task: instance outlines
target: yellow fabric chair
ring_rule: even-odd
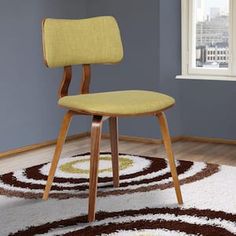
[[[59,134],[55,151],[48,178],[43,197],[47,201],[55,173],[67,132],[72,116],[77,115],[91,115],[93,118],[91,129],[91,152],[90,167],[89,190],[88,222],[92,222],[95,218],[95,209],[97,189],[98,169],[102,124],[104,120],[109,119],[112,159],[113,179],[114,187],[119,187],[119,169],[118,146],[118,116],[155,115],[159,120],[164,143],[167,153],[177,198],[179,204],[183,203],[180,187],[175,164],[167,122],[163,111],[174,105],[175,101],[172,97],[159,93],[151,91],[137,90],[130,90],[89,94],[89,86],[91,74],[90,68],[90,64],[112,64],[120,62],[123,57],[123,48],[119,28],[115,19],[110,16],[104,16],[78,20],[48,19],[43,21],[42,33],[43,37],[43,47],[45,64],[50,68],[59,67],[64,67],[64,74],[59,93],[59,105],[68,109],[64,117]],[[83,72],[80,91],[80,95],[68,96],[68,90],[72,76],[72,65],[82,65]]]

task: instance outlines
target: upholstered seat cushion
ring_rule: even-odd
[[[159,93],[150,91],[136,90],[128,90],[126,91],[122,91],[108,92],[88,94],[71,96],[65,96],[59,100],[58,104],[71,110],[79,111],[87,113],[99,115],[116,116],[128,116],[135,115],[148,114],[155,113],[159,111],[164,110],[172,106],[176,102],[172,97]]]

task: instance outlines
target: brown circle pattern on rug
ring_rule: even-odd
[[[98,180],[98,196],[103,197],[120,194],[131,194],[137,192],[144,192],[158,189],[163,190],[174,187],[168,165],[168,161],[164,159],[152,157],[124,154],[119,154],[123,158],[127,158],[131,160],[137,161],[140,168],[133,169],[129,173],[129,166],[120,176],[120,188],[113,188],[112,181],[112,177],[109,175],[100,176]],[[48,175],[43,173],[42,169],[50,164],[46,163],[6,174],[0,176],[0,194],[10,196],[34,199],[41,198]],[[65,199],[73,197],[82,198],[86,198],[88,195],[88,177],[79,174],[67,175],[67,173],[63,173],[63,176],[56,174],[50,194],[50,198]],[[177,172],[178,172],[181,185],[197,181],[210,176],[219,171],[219,166],[214,164],[197,163],[188,161],[177,161]],[[76,158],[79,160],[83,158],[87,158],[90,156],[89,152],[60,160],[70,162]],[[142,167],[142,162],[148,163],[148,165]],[[110,153],[101,153],[101,157],[103,155],[110,155]],[[59,162],[58,171],[59,171],[60,164]]]
[[[145,208],[145,209],[121,211],[119,212],[98,212],[96,215],[96,221],[91,224],[87,224],[87,216],[81,216],[62,220],[37,226],[33,226],[15,233],[11,236],[38,235],[43,235],[49,232],[53,235],[80,236],[108,235],[117,233],[120,236],[124,234],[124,232],[134,233],[143,230],[153,229],[156,234],[150,234],[153,235],[159,235],[158,232],[160,229],[165,232],[172,232],[172,235],[178,235],[181,233],[185,233],[185,235],[219,236],[228,236],[235,235],[236,229],[236,215],[234,214],[226,213],[222,211],[215,211],[207,209],[205,210],[201,210],[193,208],[188,209],[174,208]],[[140,234],[144,236],[149,234]]]

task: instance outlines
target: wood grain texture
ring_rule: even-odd
[[[164,144],[168,158],[170,167],[171,173],[173,180],[176,194],[178,202],[181,206],[183,203],[183,201],[180,186],[176,168],[174,156],[172,148],[171,140],[169,132],[168,125],[165,115],[163,112],[157,114],[158,120],[159,118],[160,127],[163,139]]]
[[[185,143],[196,143],[197,146],[201,146],[201,143],[205,143],[210,145],[209,146],[216,144],[218,144],[221,146],[225,145],[227,147],[226,152],[226,154],[229,148],[228,145],[232,145],[232,149],[234,149],[234,145],[236,148],[236,140],[221,139],[213,138],[202,137],[184,136],[174,136],[176,137],[171,137],[172,144],[176,142],[184,144]],[[56,144],[56,140],[49,140],[44,142],[36,144],[25,146],[18,148],[5,151],[0,153],[0,159],[3,158],[24,154],[24,152],[27,157],[27,152],[31,151],[33,152],[37,150],[38,149],[45,148],[53,145]],[[141,144],[157,144],[157,145],[162,143],[164,142],[160,139],[156,139],[143,137],[133,136],[123,135],[119,135],[119,139],[120,141],[140,143]],[[68,136],[65,141],[71,141],[75,139],[82,139],[90,136],[90,132],[86,132],[76,135]],[[106,133],[102,133],[102,138],[106,139],[110,139],[110,134]],[[88,115],[86,114],[82,114],[82,113],[79,115]]]
[[[68,96],[68,92],[72,77],[72,66],[65,66],[64,68],[63,79],[60,85],[60,87],[58,93],[58,97],[61,98],[65,96]]]
[[[103,120],[101,116],[94,116],[93,118],[91,130],[91,148],[90,167],[89,188],[89,195],[88,216],[88,221],[91,222],[95,220],[96,202],[97,192],[98,172],[99,157],[100,151],[100,147],[102,128],[102,124]]]
[[[154,138],[141,137],[137,136],[120,135],[119,134],[119,139],[120,141],[133,142],[144,144],[162,144],[163,142],[163,140],[158,138],[154,139]],[[175,137],[171,137],[171,139],[172,143],[177,142],[182,140],[182,137],[180,136],[173,136]],[[110,133],[102,133],[102,138],[106,139],[110,139]]]
[[[199,142],[209,143],[216,144],[223,144],[232,145],[236,145],[236,140],[225,139],[219,138],[202,137],[194,136],[182,136],[181,139],[182,141]]]
[[[113,183],[114,187],[119,187],[119,160],[118,143],[118,118],[116,117],[110,117],[109,119],[110,137],[111,148],[112,160],[113,179]]]
[[[41,25],[41,29],[42,41],[42,45],[43,59],[44,63],[48,68],[48,63],[46,59],[46,53],[44,41],[44,27],[46,19],[45,17],[42,21]]]
[[[236,145],[220,144],[200,142],[184,141],[181,140],[172,144],[173,149],[176,159],[181,160],[207,162],[216,164],[236,166]],[[46,146],[25,152],[17,153],[6,158],[0,158],[0,174],[8,173],[19,169],[41,164],[51,161],[55,149],[55,145]],[[128,141],[120,139],[119,144],[119,152],[129,154],[151,156],[155,157],[166,158],[166,153],[163,145],[154,143],[144,143],[133,140]],[[72,156],[77,154],[89,152],[90,150],[90,137],[84,137],[71,140],[65,143],[62,151],[61,158]],[[101,141],[101,151],[106,152],[110,152],[110,140],[106,138]]]
[[[64,117],[59,134],[53,158],[50,169],[46,185],[45,190],[43,195],[43,199],[46,200],[48,199],[49,192],[51,188],[55,173],[57,166],[62,150],[63,144],[64,144],[67,133],[72,117],[74,114],[74,112],[70,111],[68,111]]]
[[[80,94],[87,94],[89,93],[89,89],[91,76],[91,66],[89,64],[85,64],[83,65],[82,66],[82,78],[80,88]]]
[[[31,151],[35,151],[39,149],[42,149],[47,147],[51,147],[56,144],[57,140],[56,138],[55,140],[51,140],[45,141],[41,143],[34,144],[25,146],[18,148],[5,151],[0,153],[0,159],[2,158],[11,157],[17,155],[23,154],[28,152]],[[84,132],[79,134],[73,135],[71,135],[66,138],[65,142],[81,139],[89,136],[90,134],[90,132]]]

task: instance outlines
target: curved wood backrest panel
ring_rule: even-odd
[[[89,93],[89,89],[91,76],[91,66],[88,64],[84,64],[86,65],[83,65],[82,79],[81,83],[80,92],[81,94],[85,94]]]
[[[58,93],[59,98],[61,98],[68,95],[69,86],[72,78],[72,66],[65,66],[64,68],[63,79],[60,86]]]
[[[65,96],[68,96],[68,92],[69,88],[72,78],[72,66],[65,66],[64,68],[63,79],[60,86],[58,93],[59,98],[61,98]],[[90,80],[91,76],[91,69],[90,65],[86,64],[82,66],[82,78],[80,86],[80,94],[85,94],[89,93]]]

